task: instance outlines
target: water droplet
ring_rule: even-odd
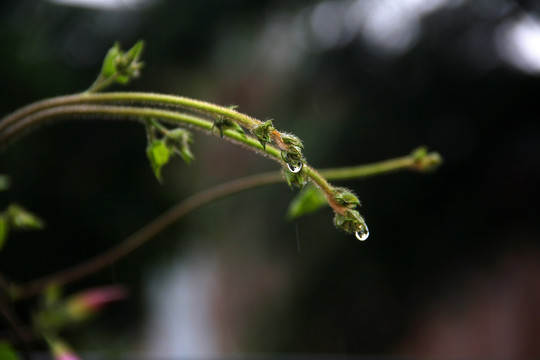
[[[357,239],[361,241],[365,241],[369,236],[369,231],[367,227],[363,226],[359,231],[355,232],[355,235]]]
[[[300,161],[295,165],[294,165],[287,163],[287,166],[289,170],[293,173],[297,173],[301,171],[303,167],[303,163],[304,162]]]

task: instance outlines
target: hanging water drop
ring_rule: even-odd
[[[303,167],[303,163],[304,162],[300,161],[295,165],[291,165],[293,164],[287,163],[287,165],[288,169],[293,173],[297,173],[301,171]]]
[[[355,234],[356,238],[361,241],[365,241],[369,236],[369,231],[367,227],[363,226],[360,230],[356,231]]]

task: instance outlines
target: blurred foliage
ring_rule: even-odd
[[[500,2],[468,1],[430,13],[421,19],[420,35],[410,48],[400,53],[383,53],[359,35],[326,48],[310,37],[294,48],[288,28],[321,3],[306,1],[156,1],[138,10],[105,12],[32,1],[9,0],[0,4],[0,77],[2,84],[1,115],[40,98],[85,90],[95,78],[107,49],[116,41],[129,45],[141,38],[146,41],[145,66],[140,79],[130,84],[130,89],[179,94],[224,104],[239,104],[239,110],[262,119],[272,118],[277,127],[302,137],[306,159],[317,168],[358,164],[406,154],[421,143],[442,153],[446,164],[429,176],[405,173],[342,184],[359,195],[372,236],[363,244],[331,227],[327,210],[298,220],[292,225],[283,220],[293,193],[285,186],[250,191],[219,202],[197,212],[135,254],[77,287],[120,281],[140,290],[147,269],[179,258],[189,246],[211,247],[225,263],[237,269],[233,284],[247,289],[272,267],[281,268],[287,283],[251,307],[238,346],[245,351],[386,353],[394,350],[428,304],[452,293],[459,293],[471,269],[488,268],[505,253],[528,245],[538,253],[538,198],[540,139],[537,104],[540,85],[538,78],[506,66],[492,44],[499,25],[523,11],[539,15],[535,2],[518,2],[506,12],[494,11]],[[197,159],[187,171],[181,161],[163,169],[164,186],[158,186],[145,158],[145,131],[139,124],[87,122],[69,122],[39,129],[6,148],[0,156],[1,172],[11,176],[11,189],[0,193],[5,206],[15,199],[45,219],[49,227],[40,233],[14,234],[0,254],[1,269],[19,282],[63,268],[96,254],[121,240],[178,200],[208,186],[249,173],[275,169],[275,165],[212,137],[196,134],[192,150]],[[110,331],[140,322],[141,304],[132,301],[96,327]]]

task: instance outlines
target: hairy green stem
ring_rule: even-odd
[[[115,75],[107,78],[100,74],[93,84],[82,94],[85,94],[96,93],[114,84],[118,76],[119,75]]]
[[[96,117],[100,117],[114,119],[133,119],[138,120],[152,118],[158,118],[178,125],[191,126],[201,130],[212,131],[213,122],[198,116],[161,109],[126,106],[102,105],[61,105],[63,106],[48,107],[42,110],[37,111],[33,111],[23,117],[17,117],[17,121],[13,122],[11,126],[0,129],[0,144],[8,142],[21,132],[30,128],[44,123],[49,120],[69,117],[86,116],[90,115]],[[270,155],[281,163],[280,156],[280,151],[274,147],[268,145],[265,150],[260,143],[253,138],[245,136],[235,131],[226,130],[223,135],[232,140],[243,144],[259,152],[263,152]],[[8,116],[4,121],[12,120]]]
[[[151,104],[163,106],[173,106],[202,112],[207,114],[227,116],[229,118],[236,121],[241,125],[249,129],[251,129],[262,122],[249,116],[236,111],[229,107],[221,106],[207,102],[179,96],[142,92],[112,92],[110,93],[86,93],[71,95],[61,96],[44,100],[28,105],[13,113],[5,117],[0,123],[0,133],[10,126],[18,122],[22,119],[33,113],[47,109],[69,105],[99,103],[129,103],[127,104],[139,103],[145,105]]]
[[[60,105],[56,104],[52,106],[48,102],[41,105],[24,111],[14,117],[10,116],[4,119],[2,123],[10,121],[11,125],[0,129],[0,144],[8,142],[22,131],[46,122],[48,120],[68,117],[87,116],[100,117],[116,119],[133,119],[138,120],[156,118],[177,124],[192,126],[200,130],[212,131],[213,122],[197,116],[168,110],[142,107],[111,105]],[[227,130],[223,132],[226,138],[244,145],[258,152],[270,155],[272,159],[285,166],[279,149],[269,145],[263,147],[258,140],[235,131]],[[308,165],[304,165],[304,170],[306,174],[325,194],[329,200],[331,206],[335,209],[335,204],[331,202],[333,195],[332,188],[324,178]],[[108,94],[88,94],[88,97],[95,97]],[[202,104],[209,104],[191,99],[190,102]],[[235,111],[226,108],[222,108],[228,111]],[[211,106],[215,108],[221,108],[215,105]],[[77,98],[82,97],[78,94]]]
[[[385,174],[406,169],[415,171],[424,172],[432,171],[442,164],[442,157],[436,152],[430,152],[421,157],[417,157],[413,155],[419,150],[414,150],[410,155],[369,164],[352,167],[335,168],[322,170],[319,172],[325,178],[332,181],[345,180],[363,177],[367,177],[376,175]]]

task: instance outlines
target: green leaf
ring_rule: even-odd
[[[155,175],[158,181],[162,182],[161,170],[164,165],[168,163],[171,155],[171,150],[165,143],[165,139],[157,139],[150,142],[147,147],[147,155],[150,162]]]
[[[116,65],[118,60],[122,54],[119,43],[115,43],[108,51],[104,59],[102,67],[101,74],[103,77],[108,78],[112,76],[117,72]]]
[[[287,211],[286,218],[290,221],[294,220],[304,215],[312,213],[319,210],[323,207],[328,204],[326,199],[323,193],[317,188],[313,186],[307,186],[292,200]]]
[[[221,137],[223,138],[224,134],[223,132],[228,129],[232,129],[237,131],[239,133],[245,137],[245,133],[243,128],[235,122],[232,120],[225,118],[224,116],[218,115],[213,125],[212,130],[213,132],[214,127],[218,128]]]
[[[30,212],[21,206],[17,204],[13,204],[8,207],[6,214],[9,223],[16,229],[28,230],[41,229],[45,228],[44,221],[34,214]]]
[[[189,147],[184,147],[179,150],[180,155],[187,164],[189,164],[194,161],[194,156]]]
[[[5,216],[3,214],[0,218],[0,250],[2,249],[6,241],[9,230],[9,224]]]
[[[190,145],[193,141],[192,134],[187,130],[181,128],[177,128],[167,132],[165,141],[170,150],[175,152],[180,155],[187,164],[189,164],[194,160],[194,156],[190,149]]]
[[[139,40],[138,42],[134,44],[132,48],[127,52],[125,56],[127,64],[128,63],[132,63],[137,61],[140,59],[142,52],[144,48],[144,42],[143,40]]]
[[[341,205],[353,208],[357,206],[361,206],[361,204],[359,200],[355,194],[350,190],[345,188],[340,187],[336,187],[335,189],[334,187],[334,196],[336,201]]]
[[[0,359],[5,360],[18,360],[20,359],[10,344],[4,341],[0,341]]]

